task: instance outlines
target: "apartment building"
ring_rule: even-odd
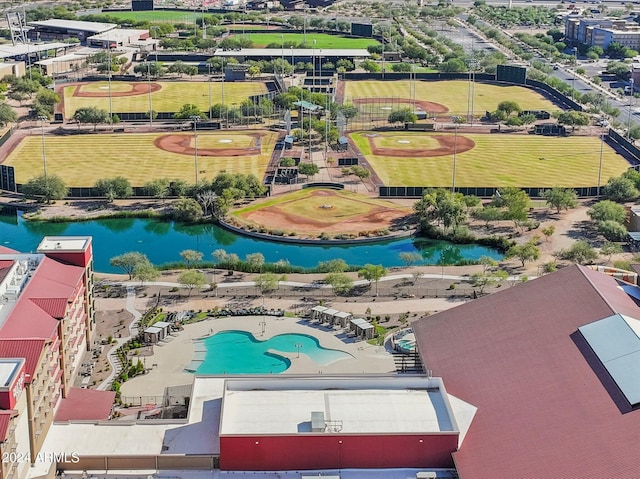
[[[24,254],[0,247],[0,449],[6,457],[21,460],[2,462],[2,478],[20,479],[25,476],[20,465],[36,461],[59,404],[70,393],[84,352],[92,346],[95,327],[93,288],[93,264],[91,237],[44,237],[36,253]],[[3,388],[10,389],[9,380],[19,373],[11,375],[6,364],[20,364],[22,378],[14,389],[14,401],[2,400]]]
[[[565,38],[567,43],[574,44],[582,44],[590,46],[598,46],[606,50],[612,42],[618,43],[624,46],[635,50],[640,49],[640,27],[637,23],[624,20],[601,18],[584,18],[577,16],[568,16],[565,21]]]

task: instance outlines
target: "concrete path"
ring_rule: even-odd
[[[96,387],[97,390],[108,390],[111,386],[113,380],[120,371],[122,369],[118,363],[117,351],[120,346],[138,334],[138,324],[142,316],[135,308],[136,293],[133,285],[128,282],[122,284],[125,284],[127,288],[127,297],[125,309],[132,314],[134,318],[129,327],[129,335],[125,337],[115,338],[115,343],[112,347],[107,357],[108,362],[110,366],[110,374],[101,384]]]

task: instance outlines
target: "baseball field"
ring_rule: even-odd
[[[372,198],[348,191],[313,188],[309,188],[256,202],[247,207],[234,211],[232,216],[246,226],[258,226],[273,230],[303,234],[314,235],[325,232],[346,234],[373,231],[388,228],[393,223],[411,214],[412,210],[389,201]]]
[[[112,81],[111,86],[112,112],[149,112],[149,90],[151,90],[151,102],[153,110],[159,112],[167,112],[178,111],[184,104],[189,103],[195,104],[204,111],[208,111],[209,103],[209,87],[211,91],[211,105],[222,102],[222,82],[173,82],[153,81],[149,83],[145,81],[135,82],[120,82]],[[76,110],[81,107],[94,106],[109,111],[109,85],[107,81],[96,82],[76,84],[62,87],[62,93],[65,118],[71,118]],[[224,82],[224,102],[228,105],[239,104],[251,95],[266,93],[267,89],[263,82]]]
[[[447,112],[453,114],[466,114],[468,106],[468,93],[469,83],[463,80],[447,81],[415,81],[415,96],[412,95],[410,80],[401,80],[397,81],[345,81],[345,103],[354,103],[364,111],[372,111],[372,104],[385,104],[381,106],[388,109],[392,103],[411,103],[414,97],[416,102],[425,102],[439,106],[437,110],[432,108],[424,111],[440,113]],[[516,86],[493,85],[476,82],[474,89],[474,113],[479,114],[496,109],[498,104],[503,101],[515,101],[524,110],[545,110],[550,112],[560,110],[552,102],[532,89]]]
[[[100,134],[45,137],[47,173],[61,176],[68,186],[83,187],[92,186],[98,179],[122,176],[128,178],[133,186],[141,186],[153,179],[165,178],[172,179],[183,179],[189,182],[195,182],[195,138],[191,131],[163,134]],[[253,173],[261,179],[264,174],[275,145],[277,134],[264,130],[244,130],[238,131],[198,132],[198,163],[199,179],[212,178],[221,171],[233,173]],[[41,136],[31,136],[23,139],[9,155],[3,164],[15,166],[17,183],[24,183],[32,177],[42,174],[43,168]]]
[[[551,187],[555,186],[574,187],[593,186],[597,185],[601,143],[598,137],[549,137],[517,134],[421,133],[400,131],[396,132],[363,132],[351,133],[350,137],[383,183],[388,186],[422,186],[449,187],[452,183],[454,149],[456,153],[456,187],[487,186]],[[629,163],[605,144],[602,159],[602,184],[611,176],[618,176],[629,167]]]

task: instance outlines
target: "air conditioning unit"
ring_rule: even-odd
[[[421,471],[416,473],[416,479],[436,479],[437,477],[437,473],[432,471]]]

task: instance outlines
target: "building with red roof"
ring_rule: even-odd
[[[36,254],[20,254],[6,248],[0,249],[0,410],[15,410],[12,402],[2,398],[3,362],[22,361],[24,371],[19,394],[13,398],[15,403],[23,396],[25,407],[17,410],[17,422],[24,425],[25,434],[13,437],[13,429],[9,428],[4,441],[12,441],[13,451],[24,451],[23,457],[35,460],[54,418],[54,413],[63,398],[68,396],[79,368],[83,352],[91,347],[95,325],[93,302],[92,251],[90,237],[44,237]],[[22,477],[15,471],[2,471],[1,477]],[[2,447],[2,418],[0,414],[0,450]]]
[[[479,408],[463,444],[452,456],[461,479],[563,478],[631,478],[640,476],[640,457],[637,452],[640,436],[640,320],[640,309],[630,295],[637,295],[637,287],[623,284],[608,276],[581,266],[573,266],[414,322],[413,327],[424,367],[447,383],[448,392]]]

